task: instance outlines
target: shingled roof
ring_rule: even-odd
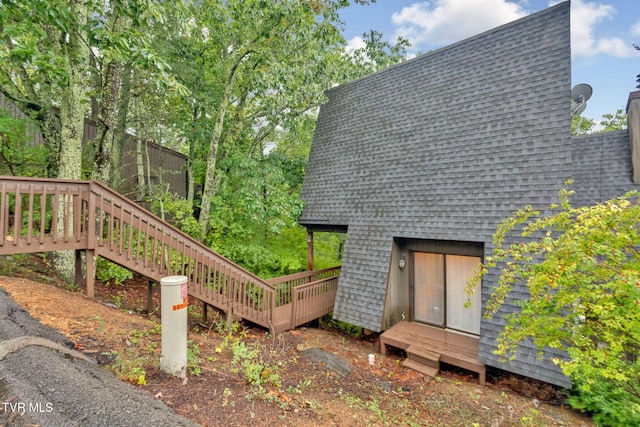
[[[577,194],[584,194],[582,203],[595,203],[631,187],[628,141],[623,133],[574,140],[570,134],[570,107],[571,71],[569,1],[328,91],[328,102],[321,107],[302,192],[305,207],[299,222],[313,231],[348,228],[341,276],[333,317],[375,331],[381,330],[393,238],[426,239],[482,243],[488,252],[498,222],[526,204],[542,209],[557,200],[557,192],[568,178],[576,177]],[[502,364],[493,353],[496,337],[504,325],[503,315],[518,309],[507,304],[499,316],[481,322],[480,355],[484,362],[556,384],[568,385],[568,381],[548,359],[542,370],[532,343],[525,343],[517,361]],[[497,270],[486,275],[483,284],[483,304],[500,275]],[[608,155],[620,160],[615,173],[592,166],[613,161]],[[516,289],[513,296],[526,295],[526,289]],[[617,147],[612,151],[604,150],[603,143]]]
[[[321,107],[302,192],[305,207],[300,222],[311,228],[332,225],[349,226],[342,271],[334,314],[336,318],[374,330],[380,330],[392,236],[489,242],[498,222],[523,204],[548,205],[571,172],[570,117],[570,88],[569,3],[562,4],[330,90],[327,103]]]

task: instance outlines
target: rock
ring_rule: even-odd
[[[302,351],[304,356],[317,363],[323,364],[326,368],[339,374],[344,377],[348,376],[351,372],[351,369],[348,364],[332,353],[320,348],[309,348]]]

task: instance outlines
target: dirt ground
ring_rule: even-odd
[[[76,343],[76,348],[92,357],[123,380],[129,381],[161,400],[177,413],[205,426],[256,426],[279,425],[302,426],[422,425],[437,426],[591,426],[589,418],[573,411],[563,404],[565,394],[548,385],[495,371],[489,371],[487,387],[478,386],[476,374],[445,366],[437,378],[428,377],[402,366],[404,355],[400,352],[386,356],[380,354],[377,336],[355,337],[326,325],[301,327],[274,337],[262,328],[247,323],[234,323],[230,329],[225,318],[210,308],[207,321],[203,320],[201,306],[194,300],[189,307],[189,325],[188,374],[185,380],[166,374],[159,369],[160,349],[159,289],[154,289],[152,314],[146,314],[147,282],[137,277],[121,285],[98,283],[96,300],[89,299],[81,292],[65,289],[52,278],[42,257],[35,257],[27,273],[15,266],[9,269],[10,277],[0,276],[0,287],[41,322],[58,330]],[[351,373],[334,369],[331,360],[321,364],[312,356],[318,352],[336,356]],[[368,354],[375,354],[375,363],[369,365]]]

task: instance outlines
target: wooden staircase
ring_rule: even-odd
[[[133,202],[98,182],[11,177],[0,177],[0,255],[71,250],[76,251],[76,284],[86,286],[87,296],[94,297],[94,283],[95,257],[100,256],[158,282],[163,276],[182,275],[187,277],[189,294],[207,304],[267,328],[276,333],[298,326],[332,311],[338,282],[339,267],[315,272],[306,272],[266,281],[242,268]],[[86,276],[82,277],[81,252],[85,252]]]
[[[429,376],[434,377],[438,375],[440,371],[440,364],[441,354],[437,353],[416,345],[409,345],[406,350],[407,358],[404,360],[403,365]]]

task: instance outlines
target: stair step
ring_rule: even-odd
[[[439,374],[439,367],[431,367],[410,359],[405,359],[402,364],[407,367],[415,370],[429,376],[434,377]]]
[[[406,350],[406,354],[413,354],[420,357],[436,361],[440,361],[441,354],[417,345],[410,345]]]
[[[409,359],[424,365],[434,368],[439,368],[439,364],[441,356],[441,354],[416,345],[410,345],[406,350],[407,355],[407,359]]]

